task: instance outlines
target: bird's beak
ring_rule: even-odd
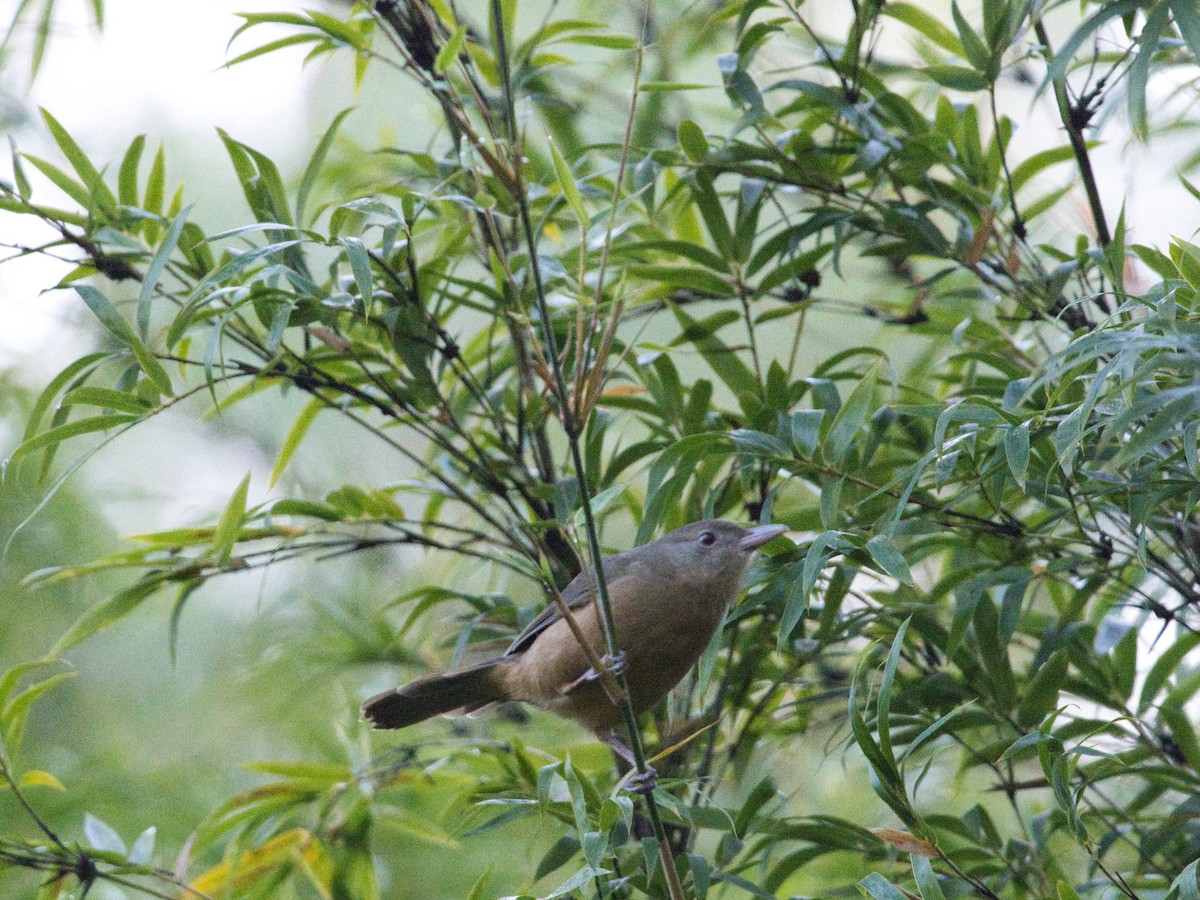
[[[753,551],[787,530],[783,524],[772,524],[770,525],[762,525],[749,529],[747,535],[740,540],[738,546],[740,550]]]

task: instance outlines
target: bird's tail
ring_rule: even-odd
[[[511,699],[503,676],[508,660],[500,658],[461,669],[419,679],[394,689],[383,692],[368,699],[362,706],[363,716],[377,729],[397,729],[406,727],[437,715],[464,708],[476,709],[489,703]]]

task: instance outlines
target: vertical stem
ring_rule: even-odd
[[[499,0],[490,0],[497,45],[497,56],[505,103],[504,116],[510,143],[511,162],[517,175],[518,189],[514,196],[527,249],[538,314],[546,347],[546,355],[552,368],[554,391],[578,483],[587,539],[596,579],[597,600],[604,632],[607,654],[615,658],[619,652],[615,631],[613,613],[603,566],[603,561],[580,442],[580,428],[570,404],[537,255],[537,244],[528,205],[517,144],[514,98],[512,90],[503,15]],[[657,804],[651,792],[643,795],[656,840],[672,900],[684,900],[684,894]],[[649,770],[624,674],[615,677],[620,688],[617,705],[623,721],[637,772],[643,775]]]
[[[763,383],[763,376],[757,344],[751,308],[747,292],[741,281],[741,276],[739,271],[739,297],[742,306],[744,319],[747,327],[748,342],[753,364],[755,375],[759,382]]]
[[[1099,244],[1105,248],[1112,242],[1086,142],[1080,126],[1076,122],[1067,92],[1064,78],[1056,78],[1052,83],[1060,117],[1068,136],[1084,186],[1093,218]],[[1035,24],[1035,31],[1038,39],[1044,49],[1043,53],[1048,63],[1054,59],[1044,22],[1039,18]]]

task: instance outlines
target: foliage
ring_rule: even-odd
[[[1163,248],[1135,245],[1098,196],[1089,133],[1122,101],[1136,136],[1153,141],[1169,123],[1151,121],[1146,93],[1167,68],[1181,96],[1195,96],[1200,16],[1190,3],[1142,0],[1062,6],[1070,28],[1045,22],[1046,4],[991,0],[941,19],[914,3],[848,3],[836,29],[813,9],[778,0],[652,9],[629,30],[568,17],[529,21],[500,0],[466,15],[448,4],[413,0],[342,11],[244,15],[233,63],[302,45],[311,57],[350,55],[357,80],[379,66],[444,118],[436,149],[388,148],[387,163],[347,176],[336,115],[294,180],[256,149],[221,133],[251,217],[213,231],[198,222],[140,136],[112,167],[91,159],[49,111],[43,115],[62,160],[18,154],[0,208],[49,226],[58,237],[32,252],[76,254],[58,286],[75,291],[105,330],[105,343],[45,385],[6,470],[41,476],[50,495],[99,448],[174,406],[220,413],[260,395],[293,415],[267,487],[242,480],[212,524],[147,534],[112,556],[31,573],[30,588],[115,569],[125,585],[63,632],[46,656],[0,681],[4,779],[41,834],[0,842],[5,863],[51,873],[47,897],[102,879],[161,895],[382,897],[397,861],[372,852],[382,830],[445,846],[536,816],[554,827],[554,843],[518,890],[546,896],[669,896],[662,837],[671,844],[687,896],[785,896],[851,887],[870,897],[1196,895],[1200,746],[1194,711],[1200,528],[1197,520],[1200,247],[1180,238]],[[105,823],[89,819],[86,848],[60,840],[25,792],[55,777],[15,756],[29,715],[68,651],[165,593],[173,637],[194,594],[217,576],[396,545],[464,558],[478,576],[451,588],[424,588],[371,615],[387,637],[340,660],[425,664],[414,636],[440,632],[434,615],[453,616],[447,659],[477,642],[510,635],[537,611],[513,600],[523,583],[564,584],[603,535],[616,546],[705,515],[785,522],[797,540],[770,543],[720,641],[646,730],[657,737],[659,847],[603,757],[511,742],[405,743],[349,735],[343,757],[258,764],[267,781],[232,797],[202,826],[173,871],[151,867],[152,830],[129,846]],[[352,480],[325,496],[279,493],[316,420],[330,417],[370,436],[402,476],[382,485]],[[795,746],[837,739],[883,803],[860,822],[836,808],[801,812],[780,785]],[[1016,156],[1014,115],[1030,101],[1057,116],[1068,142]],[[1078,178],[1088,218],[1070,233],[1048,215],[1070,201]],[[415,793],[432,785],[450,806],[432,820],[413,813]],[[716,55],[714,89],[685,79],[704,55]],[[38,199],[46,181],[67,197],[64,209]],[[700,111],[722,88],[732,116]],[[854,861],[822,881],[821,857]],[[252,44],[271,24],[288,35]],[[492,896],[485,873],[471,896]]]

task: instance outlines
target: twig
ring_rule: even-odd
[[[1073,107],[1068,96],[1065,78],[1054,78],[1053,88],[1061,121],[1067,134],[1085,190],[1096,230],[1098,242],[1103,247],[1107,247],[1112,241],[1083,131],[1086,125],[1085,108]],[[1042,47],[1042,53],[1048,64],[1052,61],[1054,56],[1043,20],[1039,17],[1035,23],[1035,32]]]

